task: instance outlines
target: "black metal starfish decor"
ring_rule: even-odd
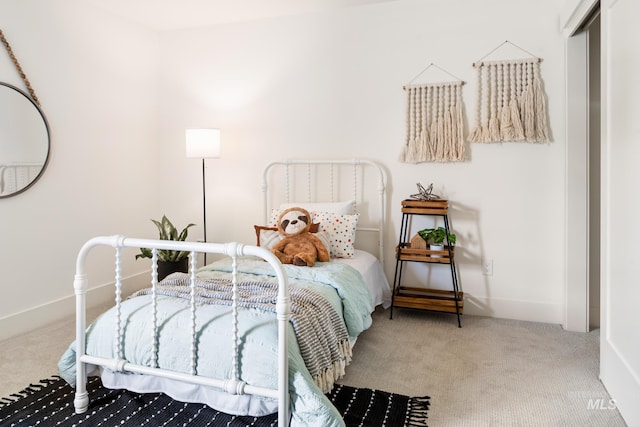
[[[409,196],[413,199],[422,200],[426,200],[426,201],[438,199],[441,197],[433,193],[433,182],[425,189],[421,183],[417,183],[418,193]]]

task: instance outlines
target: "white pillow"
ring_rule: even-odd
[[[280,211],[293,207],[300,207],[310,212],[330,212],[342,215],[355,214],[355,200],[347,200],[349,201],[333,202],[304,202],[282,203],[279,207]]]
[[[270,251],[276,243],[280,241],[284,237],[277,231],[267,229],[263,229],[259,231],[259,238],[260,246]]]
[[[314,233],[321,241],[327,250],[329,252],[330,252],[331,242],[329,233],[323,231],[319,231],[316,233]]]

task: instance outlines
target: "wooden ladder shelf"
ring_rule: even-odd
[[[463,292],[459,291],[454,257],[455,251],[453,246],[445,245],[443,250],[434,250],[417,247],[413,247],[410,241],[410,216],[415,215],[424,215],[439,216],[443,218],[446,235],[446,242],[449,242],[450,229],[448,217],[448,200],[431,200],[427,201],[407,199],[402,201],[402,218],[399,241],[396,250],[396,265],[390,318],[393,318],[393,307],[426,310],[456,314],[459,328],[461,325],[460,316],[463,312]],[[403,267],[406,262],[419,262],[431,264],[449,264],[451,273],[452,290],[446,290],[412,286],[402,286],[402,279]]]

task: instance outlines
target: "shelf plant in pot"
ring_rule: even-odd
[[[158,280],[162,280],[168,275],[174,272],[188,272],[189,251],[158,250]],[[190,223],[178,233],[177,229],[164,214],[161,221],[151,220],[156,226],[158,230],[160,240],[185,241],[187,237],[189,228],[196,224]],[[144,258],[152,258],[152,250],[147,248],[141,248],[141,253],[136,255],[135,259]]]
[[[440,226],[436,228],[429,228],[418,231],[418,233],[430,246],[430,250],[439,251],[444,250],[444,242],[447,237],[447,233],[445,228]],[[450,246],[454,246],[456,242],[456,235],[449,232],[447,244]],[[430,255],[433,257],[441,257],[441,255]]]

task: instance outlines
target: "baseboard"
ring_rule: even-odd
[[[75,295],[69,295],[69,296],[37,306],[28,309],[2,318],[0,318],[0,341],[25,333],[63,319],[67,318],[75,313]],[[107,304],[111,301],[114,301],[114,281],[92,288],[87,291],[87,309]],[[123,295],[124,295],[148,286],[148,282],[149,272],[144,272],[122,279]]]
[[[464,314],[484,316],[545,323],[562,324],[563,305],[559,303],[546,303],[530,301],[502,299],[483,297],[478,297],[465,293],[464,300]]]

